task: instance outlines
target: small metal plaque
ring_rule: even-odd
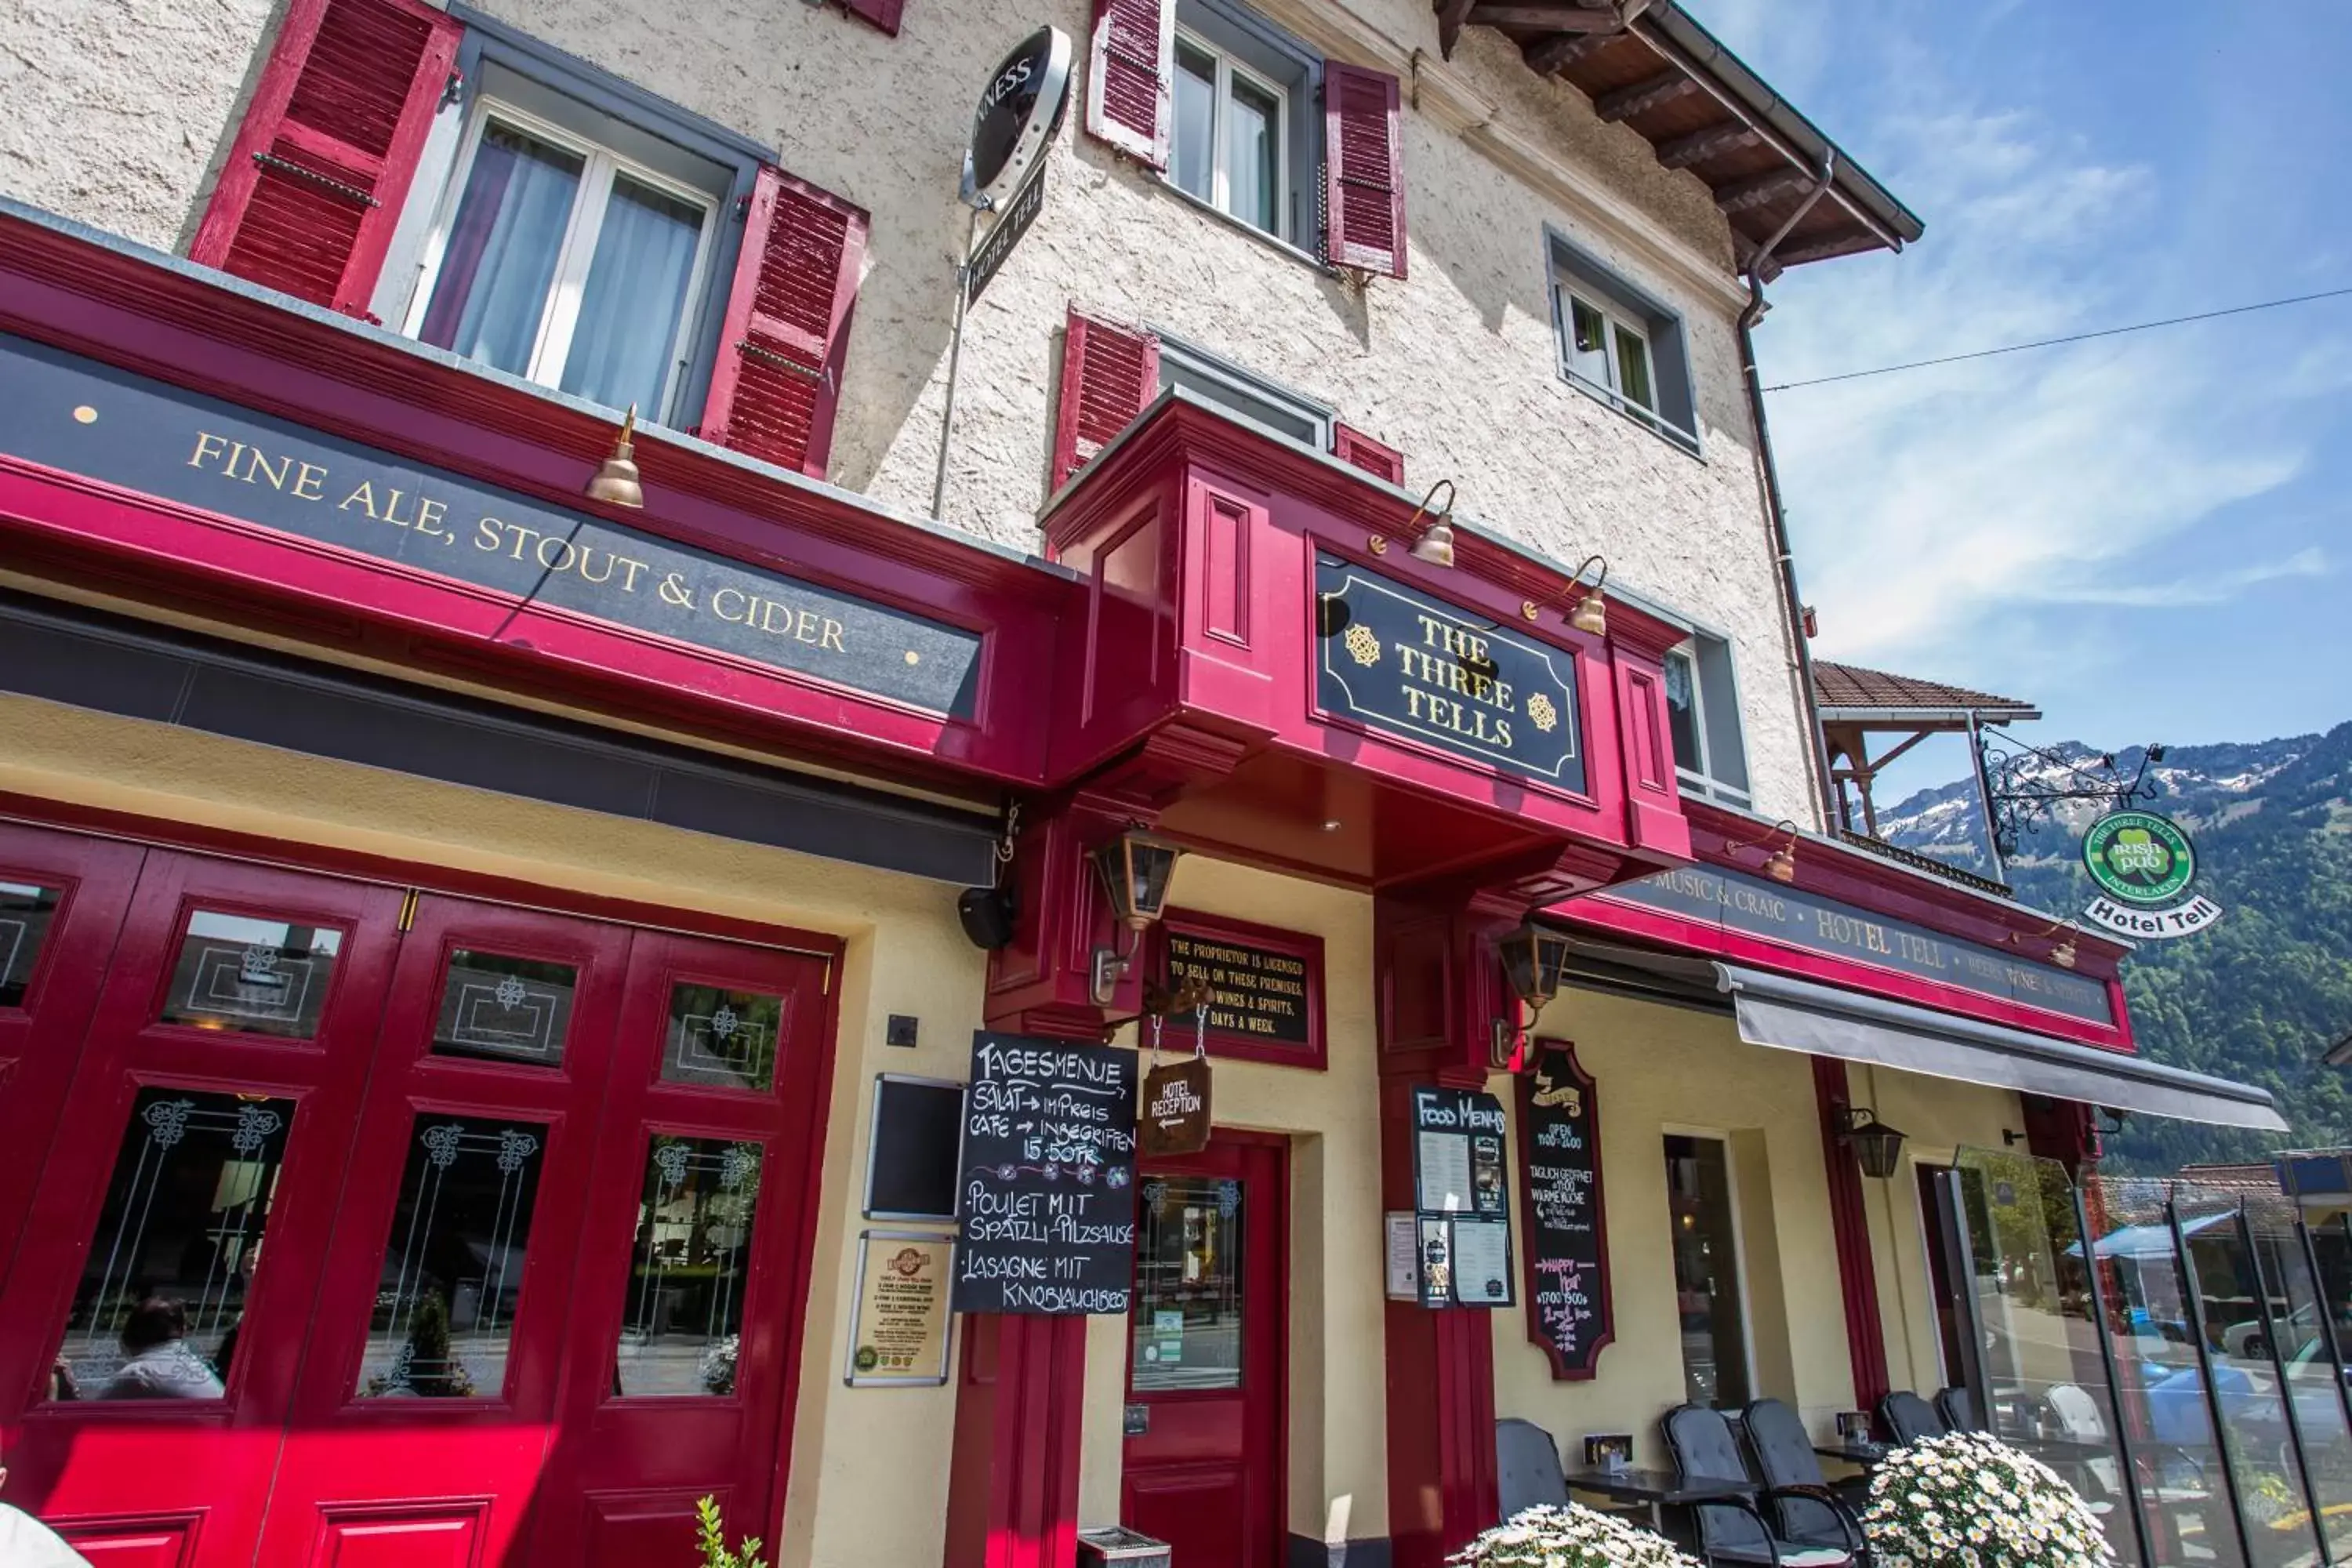
[[[1129,1436],[1147,1435],[1150,1427],[1150,1406],[1142,1404],[1129,1404],[1124,1406],[1123,1435]]]

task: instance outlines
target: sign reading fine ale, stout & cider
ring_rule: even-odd
[[[1329,555],[1318,555],[1317,566],[1318,704],[1325,712],[1573,792],[1586,789],[1573,654],[1511,633]]]

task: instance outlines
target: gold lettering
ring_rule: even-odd
[[[594,553],[593,546],[581,546],[580,550],[578,569],[579,575],[586,582],[600,585],[611,582],[615,557],[614,552],[608,550],[605,554],[606,566],[602,575],[592,574],[589,568]]]
[[[812,646],[817,642],[817,637],[811,635],[819,618],[814,613],[803,610],[794,617],[793,633],[794,639]]]
[[[625,591],[633,593],[636,591],[636,581],[637,574],[646,569],[646,563],[632,558],[618,558],[626,574],[624,586]]]
[[[526,543],[530,540],[541,537],[541,531],[517,524],[506,524],[507,529],[515,541],[511,552],[512,558],[519,562],[523,560],[523,550]]]
[[[748,608],[742,613],[732,613],[722,601],[730,600],[742,603],[746,596],[739,590],[724,587],[714,590],[710,597],[710,606],[712,613],[719,618],[732,622],[743,621],[748,614]]]
[[[241,477],[248,484],[257,482],[257,476],[267,478],[273,489],[283,491],[294,460],[289,457],[278,458],[274,470],[269,465],[269,460],[257,449],[247,447],[246,471]]]
[[[405,492],[396,488],[390,488],[388,491],[381,521],[398,526],[406,527],[411,524],[398,516],[399,506]]]
[[[380,519],[375,507],[372,482],[363,480],[339,506],[337,510],[348,510],[355,502],[359,503],[372,519]]]
[[[1510,749],[1514,743],[1508,720],[1497,719],[1496,723],[1498,743],[1504,749]]]
[[[545,571],[560,571],[569,569],[577,552],[569,540],[559,536],[544,535],[534,550],[535,556]],[[562,552],[558,560],[549,560],[549,546],[554,546]]]
[[[328,470],[320,466],[305,461],[299,464],[290,493],[299,499],[317,500],[323,500],[322,485]]]
[[[774,601],[767,600],[757,600],[760,606],[758,625],[760,629],[771,635],[785,636],[791,633],[791,611]],[[785,625],[781,628],[774,624],[772,616],[781,610],[785,617]]]
[[[841,623],[827,617],[824,623],[824,629],[819,645],[821,648],[828,647],[835,651],[846,653],[843,639],[845,628]]]
[[[475,547],[478,550],[495,552],[500,546],[499,531],[503,525],[499,520],[486,516],[478,520],[476,527]]]
[[[446,539],[449,536],[438,525],[446,513],[446,503],[434,500],[426,500],[420,498],[416,517],[413,526],[416,532]]]
[[[194,452],[187,466],[202,468],[206,456],[217,456],[226,448],[223,438],[206,432],[199,431]]]

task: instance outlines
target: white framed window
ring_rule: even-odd
[[[1174,110],[1168,177],[1180,189],[1243,223],[1286,242],[1295,239],[1291,219],[1294,160],[1290,90],[1194,30],[1179,27],[1174,48]]]
[[[1178,386],[1315,450],[1327,452],[1330,446],[1337,410],[1213,353],[1154,329],[1160,342],[1160,387]]]
[[[1670,732],[1683,791],[1743,807],[1750,804],[1738,700],[1728,642],[1704,633],[1697,633],[1664,656],[1664,664]]]
[[[453,168],[423,247],[402,330],[420,341],[616,409],[635,404],[648,420],[668,420],[690,369],[693,332],[710,277],[723,191],[697,185],[615,149],[623,135],[601,141],[515,102],[484,93],[471,104]]]
[[[1618,407],[1643,422],[1654,424],[1659,411],[1648,331],[1573,289],[1563,289],[1567,318],[1563,338],[1566,373],[1614,400]]]

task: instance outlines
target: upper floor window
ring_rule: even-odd
[[[426,342],[612,407],[639,406],[649,419],[670,423],[694,364],[698,308],[709,288],[719,211],[734,172],[674,150],[665,156],[625,125],[606,119],[594,138],[486,93],[477,100],[455,172],[425,247],[402,329]]]
[[[1247,225],[1286,240],[1293,237],[1291,127],[1288,88],[1190,28],[1180,28],[1175,46],[1174,121],[1169,177],[1181,189]]]
[[[1695,404],[1682,316],[1556,234],[1552,237],[1552,299],[1561,375],[1570,384],[1694,454],[1699,449]]]
[[[1745,763],[1738,691],[1733,674],[1729,645],[1723,639],[1700,632],[1664,657],[1664,672],[1670,731],[1682,787],[1688,792],[1744,807],[1750,804],[1748,771]]]
[[[821,477],[824,473],[868,221],[863,210],[776,167],[771,152],[732,131],[460,5],[415,0],[290,0],[189,250],[191,258],[342,314],[365,317],[467,359],[618,412],[635,404],[646,423],[683,427],[761,460]]]
[[[1330,447],[1334,409],[1213,353],[1158,331],[1160,387],[1180,386],[1271,430],[1320,451]]]

